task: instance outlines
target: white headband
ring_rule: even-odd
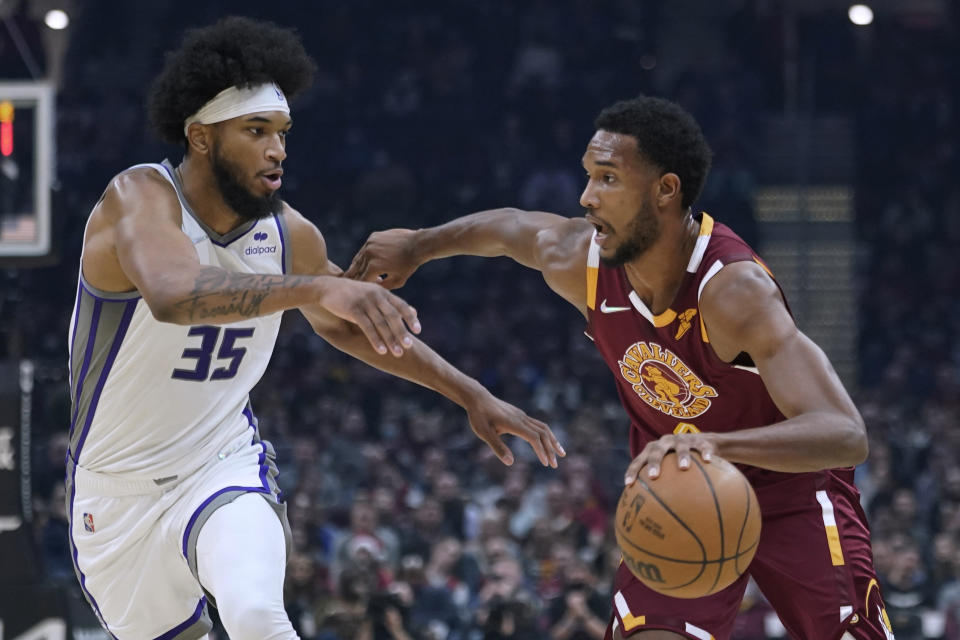
[[[196,122],[203,124],[211,124],[248,114],[266,111],[281,111],[289,114],[290,110],[285,97],[280,88],[275,83],[265,83],[247,88],[230,87],[222,91],[204,105],[195,113],[186,119],[184,123],[184,133],[186,137],[189,125]]]

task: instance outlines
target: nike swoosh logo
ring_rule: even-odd
[[[605,298],[601,304],[600,308],[601,312],[605,313],[612,313],[624,311],[630,311],[631,307],[608,306]]]

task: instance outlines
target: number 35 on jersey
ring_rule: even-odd
[[[174,369],[171,376],[173,379],[189,381],[224,380],[234,378],[247,351],[239,341],[253,337],[254,327],[237,328],[202,325],[191,327],[187,335],[200,338],[199,346],[184,348],[182,355],[186,367]]]

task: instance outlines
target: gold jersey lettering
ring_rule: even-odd
[[[716,390],[702,381],[674,352],[658,344],[641,341],[630,346],[618,362],[623,379],[630,384],[635,393],[648,405],[664,414],[683,419],[693,418],[706,412],[711,406],[710,398],[718,397]]]

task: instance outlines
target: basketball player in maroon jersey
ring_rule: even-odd
[[[643,585],[622,564],[617,574],[608,639],[632,636],[645,640],[729,638],[749,575],[757,582],[793,638],[805,640],[889,640],[892,636],[873,567],[869,531],[853,480],[853,467],[867,457],[865,424],[823,352],[797,328],[778,283],[762,261],[734,232],[707,214],[691,211],[709,171],[711,152],[695,120],[679,106],[661,98],[643,97],[616,103],[601,112],[582,161],[588,177],[580,202],[586,209],[585,218],[571,219],[550,213],[502,209],[474,213],[435,228],[374,233],[354,259],[347,275],[399,288],[419,265],[433,259],[456,255],[507,256],[542,273],[548,285],[585,315],[588,332],[615,376],[620,399],[631,420],[630,446],[633,459],[625,473],[629,484],[641,473],[657,477],[665,453],[676,450],[679,467],[689,469],[692,450],[707,460],[714,454],[738,464],[755,488],[763,514],[761,541],[749,570],[727,589],[696,601],[661,596]]]

